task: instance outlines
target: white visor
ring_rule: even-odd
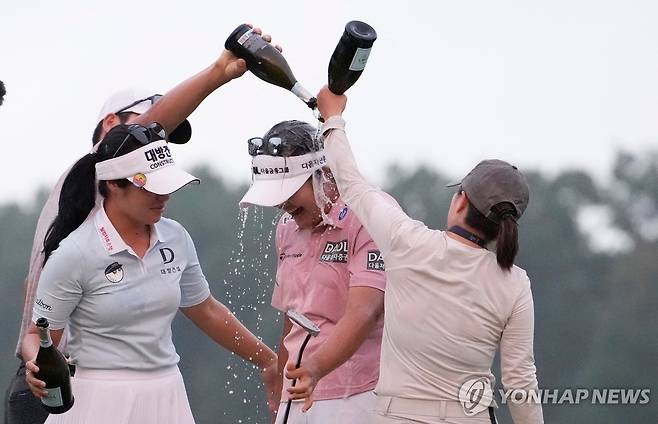
[[[170,194],[190,183],[200,183],[199,179],[177,167],[166,141],[160,140],[142,147],[125,155],[103,161],[95,164],[97,181],[108,180],[114,180],[126,178],[136,186],[141,187],[152,193],[163,195]]]
[[[251,205],[270,206],[277,206],[288,200],[316,170],[326,165],[327,161],[323,150],[299,156],[284,157],[265,155],[255,156],[252,160],[252,175],[253,181],[251,186],[240,202],[240,207],[244,208]]]

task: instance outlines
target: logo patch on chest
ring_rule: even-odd
[[[107,267],[106,266],[105,273],[105,278],[112,283],[118,283],[123,280],[124,276],[123,265],[117,262],[114,262]]]
[[[348,240],[343,240],[335,242],[328,241],[326,244],[320,257],[320,262],[347,263],[348,259]]]

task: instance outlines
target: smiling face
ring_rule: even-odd
[[[315,201],[314,191],[311,178],[309,178],[288,200],[278,207],[291,215],[297,224],[301,229],[311,229],[318,225],[322,220],[321,212]]]

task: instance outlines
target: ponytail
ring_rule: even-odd
[[[496,256],[498,265],[505,271],[510,271],[514,263],[514,261],[519,249],[518,238],[518,225],[515,218],[516,214],[516,209],[510,202],[501,202],[490,208],[495,221],[486,217],[481,213],[469,202],[468,209],[465,219],[466,224],[479,231],[484,237],[487,242],[496,240]]]
[[[496,251],[497,261],[500,267],[508,271],[512,268],[514,261],[519,249],[518,240],[518,225],[517,223],[511,214],[507,214],[502,217],[498,226],[498,232],[496,246]]]
[[[54,250],[58,248],[60,242],[83,223],[95,205],[96,191],[96,182],[95,165],[100,159],[98,153],[91,153],[84,156],[73,165],[63,183],[60,195],[57,216],[49,228],[44,241],[44,265]]]

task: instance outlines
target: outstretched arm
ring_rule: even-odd
[[[224,49],[218,59],[205,69],[179,84],[167,93],[145,113],[136,118],[135,123],[145,125],[155,122],[160,123],[168,133],[172,131],[190,115],[206,97],[218,88],[230,81],[243,75],[247,69],[245,61],[238,58],[229,51]],[[272,38],[266,34],[262,38],[269,42]],[[255,28],[255,32],[261,33],[260,28]],[[275,46],[280,50],[280,46]]]
[[[253,334],[220,302],[211,295],[205,300],[195,306],[180,308],[184,315],[188,318],[207,335],[218,344],[231,351],[260,368],[268,399],[268,403],[272,403],[277,377],[277,356],[273,351]]]

